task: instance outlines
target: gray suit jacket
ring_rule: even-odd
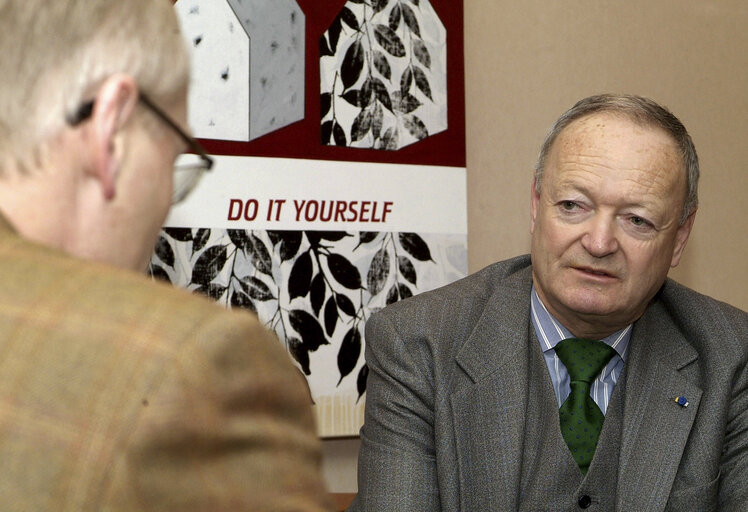
[[[527,402],[530,337],[529,300],[532,274],[528,255],[493,265],[452,285],[394,304],[371,318],[367,326],[366,360],[369,366],[365,424],[361,432],[362,443],[359,461],[359,493],[350,510],[393,511],[517,510],[521,504],[522,454],[525,444],[543,442],[526,436],[525,413]],[[748,315],[742,311],[699,294],[668,279],[642,318],[636,322],[626,368],[626,384],[615,509],[627,511],[694,510],[748,510]],[[682,408],[673,399],[685,395],[690,405]]]

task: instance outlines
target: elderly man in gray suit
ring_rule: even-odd
[[[669,268],[678,264],[691,230],[697,206],[698,159],[688,131],[672,113],[650,100],[635,96],[603,95],[581,100],[555,123],[541,149],[531,196],[531,255],[500,262],[456,283],[391,306],[371,318],[367,326],[368,391],[359,465],[359,492],[351,511],[551,511],[584,509],[605,511],[748,510],[748,316],[745,312],[692,291],[666,278]]]

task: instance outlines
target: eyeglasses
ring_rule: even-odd
[[[138,97],[139,101],[158,118],[173,130],[186,145],[189,152],[179,156],[174,166],[174,177],[173,182],[172,205],[181,202],[193,191],[203,174],[214,166],[214,161],[206,152],[200,143],[188,134],[146,95],[141,92]],[[71,126],[76,126],[92,116],[95,101],[91,100],[81,105],[75,113],[67,116],[66,121]]]

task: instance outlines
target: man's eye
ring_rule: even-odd
[[[561,206],[564,210],[571,211],[577,208],[577,204],[573,201],[562,201]]]
[[[647,221],[646,221],[640,217],[634,216],[630,218],[631,223],[635,225],[636,226],[643,226],[647,224]]]

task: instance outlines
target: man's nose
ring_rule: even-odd
[[[581,238],[581,242],[586,251],[591,255],[598,258],[604,257],[617,251],[619,247],[616,235],[616,225],[614,220],[601,215],[596,215],[587,223],[585,232]]]

